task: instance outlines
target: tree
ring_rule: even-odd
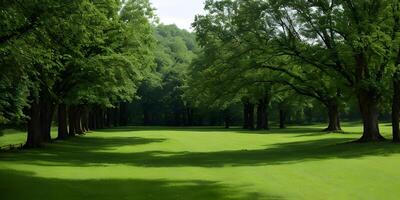
[[[282,85],[287,85],[300,94],[315,98],[322,102],[327,108],[329,119],[329,123],[327,131],[335,131],[340,130],[339,109],[341,98],[341,84],[324,71],[310,67],[309,64],[284,54],[284,50],[280,41],[274,38],[273,31],[266,29],[264,21],[260,20],[262,9],[258,4],[253,4],[246,1],[207,1],[206,8],[209,12],[206,16],[198,16],[194,25],[200,43],[208,53],[206,53],[207,59],[211,60],[215,60],[215,65],[221,69],[217,73],[213,73],[221,79],[228,79],[233,80],[244,74],[238,83],[245,86],[244,82],[250,85],[261,82],[268,83],[278,83]],[[271,89],[268,89],[265,94],[276,95],[271,93]],[[239,65],[240,61],[248,64]],[[232,80],[228,85],[232,85]],[[261,114],[259,118],[263,118]]]
[[[346,80],[348,86],[353,89],[358,99],[363,120],[364,130],[360,142],[379,141],[383,139],[379,132],[378,117],[382,94],[385,90],[384,86],[387,79],[388,60],[386,55],[392,55],[392,48],[385,48],[391,45],[390,35],[392,32],[387,30],[387,23],[381,23],[387,20],[387,14],[391,5],[396,1],[320,1],[316,2],[298,1],[294,2],[272,1],[268,10],[273,12],[268,17],[275,20],[271,25],[276,28],[280,27],[279,37],[284,39],[282,46],[286,45],[288,54],[309,63],[318,68],[335,72],[337,77]],[[309,54],[311,40],[319,49],[317,54]]]
[[[135,97],[137,85],[141,78],[141,73],[153,63],[152,50],[153,38],[150,22],[152,16],[152,9],[148,1],[126,1],[122,2],[111,0],[98,1],[94,2],[88,0],[63,2],[47,0],[42,1],[34,1],[24,4],[19,1],[15,1],[9,4],[1,4],[5,10],[2,14],[5,29],[1,34],[1,52],[6,55],[1,61],[1,66],[13,66],[16,73],[8,79],[1,79],[3,86],[0,91],[5,93],[4,101],[0,101],[0,106],[4,107],[15,106],[15,110],[10,112],[1,112],[0,119],[6,121],[18,116],[22,116],[21,112],[27,101],[30,105],[26,110],[28,117],[28,138],[25,147],[39,147],[42,142],[50,141],[50,129],[52,122],[54,110],[58,104],[59,138],[65,140],[68,127],[69,135],[80,134],[87,130],[89,112],[91,108],[98,108],[111,107],[121,101],[130,101]],[[17,80],[18,85],[26,87],[19,87],[17,92],[10,92],[10,80]],[[110,118],[101,111],[95,115],[100,122]],[[13,105],[8,103],[11,97],[16,97]],[[2,68],[2,72],[11,73],[7,68]],[[69,114],[67,121],[67,110]]]

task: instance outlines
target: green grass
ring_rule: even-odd
[[[0,200],[13,199],[99,199],[176,200],[247,199],[251,200],[264,199],[383,199],[400,199],[400,146],[391,143],[365,144],[352,144],[346,143],[360,137],[361,127],[357,124],[345,124],[346,134],[326,134],[319,132],[323,126],[292,127],[285,130],[273,130],[265,132],[251,132],[238,129],[228,130],[213,128],[161,128],[131,127],[100,131],[66,141],[53,143],[42,149],[0,154]],[[390,126],[384,124],[381,128],[389,139]],[[7,137],[15,137],[19,134],[15,133]]]

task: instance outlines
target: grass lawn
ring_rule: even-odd
[[[400,146],[389,143],[369,144],[351,144],[345,143],[360,137],[361,127],[357,124],[345,124],[346,134],[326,134],[319,132],[323,126],[292,127],[285,130],[274,130],[262,132],[251,132],[238,129],[227,130],[215,128],[155,128],[133,127],[100,131],[66,141],[53,143],[42,149],[10,153],[0,153],[0,200],[17,199],[69,199],[91,199],[178,200],[247,199],[251,200],[264,199],[335,199],[372,199],[383,199],[387,200],[400,198]],[[22,135],[14,132],[0,137],[0,144],[15,140]],[[382,130],[389,139],[390,126],[382,125]]]

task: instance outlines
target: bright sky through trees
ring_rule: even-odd
[[[179,27],[184,29],[191,30],[191,24],[194,20],[195,15],[203,13],[204,0],[151,0],[152,5],[158,10],[156,12],[159,17],[161,22],[165,24],[175,24]]]

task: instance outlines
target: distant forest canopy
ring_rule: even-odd
[[[341,131],[340,122],[344,120],[362,120],[364,129],[360,142],[383,141],[379,128],[379,120],[393,120],[393,141],[399,141],[400,93],[400,2],[396,0],[368,1],[340,1],[226,0],[205,0],[205,15],[198,15],[193,24],[194,32],[190,33],[175,26],[158,24],[154,10],[148,0],[76,0],[66,1],[44,0],[16,1],[0,1],[0,68],[0,126],[5,127],[16,126],[25,127],[28,134],[26,147],[34,147],[51,140],[50,131],[52,125],[58,126],[58,138],[63,139],[92,130],[115,126],[138,125],[165,125],[178,126],[209,125],[239,125],[247,129],[269,129],[274,122],[283,129],[286,123],[300,124],[326,121],[326,132]]]

